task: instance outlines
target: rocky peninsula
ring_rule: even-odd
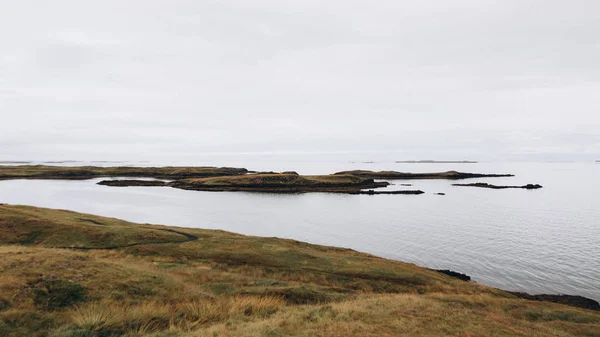
[[[128,166],[114,167],[84,166],[61,166],[39,165],[6,165],[0,167],[0,180],[17,179],[57,179],[80,180],[90,179],[102,177],[125,177],[148,178],[169,179],[200,178],[222,176],[230,176],[243,175],[250,172],[244,168],[218,167],[132,167]]]
[[[515,175],[509,174],[491,174],[469,173],[454,171],[431,173],[413,173],[393,171],[380,171],[358,170],[353,170],[351,171],[344,171],[335,173],[335,175],[352,175],[366,178],[377,179],[403,180],[420,179],[436,179],[457,180],[473,178],[511,177]]]

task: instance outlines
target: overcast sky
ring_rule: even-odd
[[[417,1],[295,0],[200,0],[54,1],[0,0],[0,160],[33,159],[147,160],[156,157],[181,158],[210,153],[340,153],[387,154],[393,159],[566,160],[600,160],[600,0],[423,0]]]

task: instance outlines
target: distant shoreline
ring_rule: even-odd
[[[461,161],[446,161],[426,160],[409,160],[407,161],[396,161],[396,163],[413,163],[434,164],[470,164],[479,163],[476,161],[469,161],[465,160]]]

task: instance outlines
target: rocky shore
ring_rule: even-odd
[[[546,294],[532,295],[527,293],[519,292],[508,292],[519,298],[528,300],[539,301],[552,302],[580,308],[592,310],[596,311],[600,311],[600,303],[592,299],[581,296],[569,295],[558,295]]]
[[[586,297],[574,295],[552,294],[541,294],[533,295],[523,292],[519,292],[505,291],[507,292],[517,297],[517,298],[535,301],[540,301],[557,303],[569,306],[574,307],[597,311],[600,311],[600,303],[592,299]],[[471,277],[465,274],[450,270],[432,269],[437,272],[468,282],[471,281]]]

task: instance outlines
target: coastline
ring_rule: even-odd
[[[364,335],[365,329],[391,336],[407,334],[404,324],[398,326],[398,317],[405,317],[405,324],[417,325],[434,320],[440,324],[426,324],[408,335],[466,335],[483,329],[509,336],[520,330],[523,336],[545,336],[554,333],[570,337],[572,331],[595,333],[600,327],[600,313],[597,302],[576,296],[532,295],[509,292],[468,281],[468,276],[450,271],[434,271],[411,264],[382,258],[350,249],[316,245],[289,239],[247,236],[225,231],[131,223],[122,220],[68,211],[26,206],[0,205],[0,212],[0,290],[0,332],[7,336],[39,335],[64,336],[144,336],[149,333],[171,336],[191,336],[220,329],[218,336],[264,336],[264,328],[254,332],[248,328],[256,324],[276,327],[281,335],[292,335],[312,329],[316,332],[333,327],[339,330],[354,324],[363,328],[343,335]],[[146,326],[140,334],[139,324]]]

